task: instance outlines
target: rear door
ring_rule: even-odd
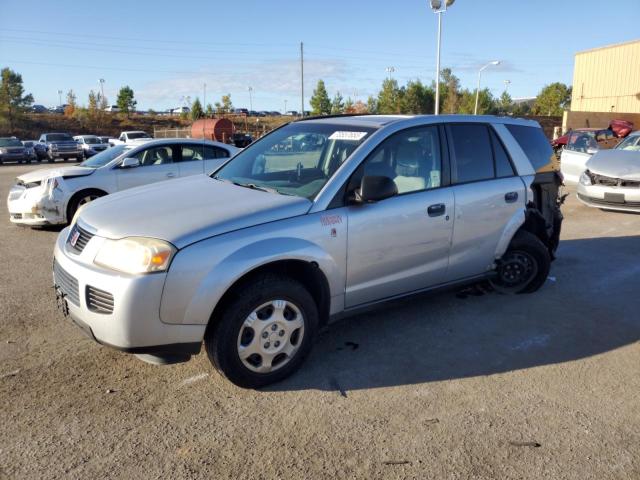
[[[207,145],[204,148],[204,167],[205,173],[211,173],[224,163],[231,155],[230,151],[223,147]]]
[[[523,208],[525,200],[525,185],[516,173],[506,149],[493,129],[489,125],[477,123],[456,123],[447,125],[446,129],[451,158],[451,169],[452,189],[455,200],[454,222],[452,243],[449,259],[448,280],[453,281],[481,274],[492,268],[497,245],[507,224],[517,211]]]
[[[117,168],[117,181],[118,189],[122,190],[151,183],[167,180],[178,177],[179,171],[177,160],[180,153],[180,145],[176,144],[165,144],[167,145],[152,146],[141,150],[136,153],[128,156],[139,159],[140,166],[132,168]]]
[[[347,191],[353,190],[364,174],[392,177],[398,188],[398,195],[375,203],[345,206],[348,218],[347,273],[345,304],[349,307],[419,290],[445,281],[452,232],[453,194],[447,183],[442,143],[444,139],[438,126],[426,126],[399,132],[386,139],[363,163],[353,176]]]
[[[188,143],[188,144],[181,144],[181,153],[178,166],[179,168],[179,176],[184,177],[192,175],[204,173],[203,144]]]
[[[589,132],[574,131],[569,134],[567,144],[562,151],[560,160],[561,170],[565,180],[569,183],[577,183],[581,175],[586,169],[586,164],[598,147],[593,133]]]

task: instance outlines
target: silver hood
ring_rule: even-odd
[[[55,177],[86,176],[94,173],[95,169],[75,166],[65,166],[67,167],[62,167],[46,169],[41,169],[26,173],[19,176],[17,178],[25,183],[40,182],[46,178]]]
[[[82,210],[78,221],[80,225],[94,231],[100,236],[115,239],[132,236],[151,237],[165,240],[180,248],[206,238],[252,226],[306,214],[313,203],[304,198],[254,190],[215,180],[205,175],[195,175],[180,179],[156,183],[105,196],[89,204]]]
[[[610,177],[631,180],[640,180],[640,151],[633,151],[612,149],[610,150],[600,150],[590,158],[586,164],[586,168],[593,173]]]

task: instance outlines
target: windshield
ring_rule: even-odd
[[[214,179],[226,181],[251,188],[268,190],[312,199],[359,145],[375,130],[374,128],[323,123],[300,122],[291,124],[277,130],[243,150],[215,174]]]
[[[48,134],[46,137],[47,141],[74,141],[72,137],[70,135],[66,134]]]
[[[4,138],[0,139],[0,147],[6,147],[23,146],[21,142],[19,140],[10,138]]]
[[[582,153],[588,153],[589,150],[594,150],[598,148],[598,144],[596,140],[596,133],[591,131],[574,131],[569,134],[567,145],[566,144],[565,149]]]
[[[121,144],[103,151],[93,156],[89,159],[88,159],[78,165],[82,167],[93,168],[99,168],[107,164],[113,160],[127,151],[131,149],[131,146]]]
[[[626,138],[613,148],[620,150],[640,151],[640,135],[634,135]]]
[[[32,141],[24,141],[22,142],[25,147],[32,147],[34,144],[34,142]]]
[[[97,137],[83,137],[84,143],[89,144],[100,144],[102,143],[100,139]]]
[[[147,133],[143,132],[131,132],[127,134],[128,139],[148,138],[152,138]]]

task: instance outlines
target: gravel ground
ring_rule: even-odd
[[[261,391],[240,390],[216,374],[203,354],[182,365],[158,367],[97,345],[56,312],[51,283],[51,254],[57,230],[31,230],[10,225],[6,216],[0,224],[0,430],[0,478],[383,478],[458,479],[476,478],[589,479],[640,479],[640,342],[640,215],[605,212],[580,206],[572,194],[563,210],[566,218],[558,258],[544,287],[536,294],[510,297],[476,290],[443,293],[396,302],[380,310],[339,322],[321,335],[303,368],[288,381]],[[14,176],[34,166],[0,166],[0,197],[5,198]]]

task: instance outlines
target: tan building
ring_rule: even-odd
[[[575,58],[571,111],[636,113],[640,113],[640,40],[598,48],[576,53]]]
[[[575,57],[571,106],[570,111],[565,112],[563,120],[563,129],[586,127],[606,128],[611,119],[624,119],[634,122],[636,128],[640,127],[640,40],[627,42],[578,52]]]

